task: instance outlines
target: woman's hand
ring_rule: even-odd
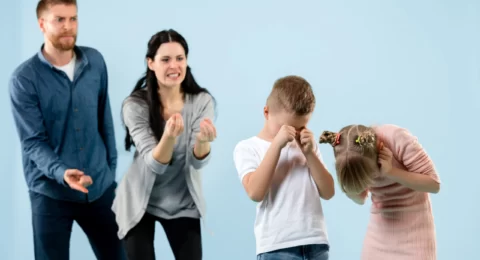
[[[167,137],[174,139],[182,134],[182,133],[184,129],[184,123],[181,114],[177,113],[171,116],[166,123],[164,133]]]
[[[210,142],[214,141],[216,137],[216,129],[213,123],[210,119],[206,118],[207,119],[203,119],[200,123],[200,131],[197,135],[196,137],[196,141],[201,144],[203,143]]]

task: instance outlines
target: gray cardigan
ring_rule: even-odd
[[[164,174],[169,166],[156,161],[153,157],[152,150],[158,143],[149,125],[149,113],[146,103],[130,97],[124,101],[122,108],[124,123],[128,128],[136,149],[132,163],[116,190],[116,196],[112,208],[116,215],[116,221],[119,227],[118,236],[121,239],[140,221],[146,210],[150,196],[157,174]],[[214,106],[212,97],[206,93],[202,93],[197,95],[186,95],[184,107],[184,129],[190,137],[186,149],[185,173],[188,189],[202,218],[204,217],[205,211],[205,202],[202,189],[201,176],[201,170],[208,162],[211,156],[211,152],[205,159],[197,160],[193,154],[193,147],[195,143],[195,137],[200,129],[199,123],[205,118],[210,118],[213,122],[214,118]]]

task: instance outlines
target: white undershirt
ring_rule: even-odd
[[[64,71],[70,80],[73,81],[74,77],[75,68],[76,62],[76,55],[74,54],[71,60],[68,64],[61,66],[54,66],[58,69]]]
[[[256,240],[256,251],[257,255],[265,252],[292,247],[310,244],[328,244],[328,239],[320,197],[315,183],[306,164],[305,157],[294,141],[282,149],[276,171],[269,191],[264,200],[257,205],[254,229]],[[234,152],[234,160],[238,175],[241,181],[247,174],[256,170],[260,164],[270,146],[270,143],[256,136],[239,142],[236,146]],[[323,161],[317,145],[316,150],[317,156]],[[285,176],[282,181],[281,175]]]

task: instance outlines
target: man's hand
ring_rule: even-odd
[[[88,193],[88,191],[86,187],[90,186],[93,182],[90,176],[85,175],[83,172],[76,169],[68,169],[67,171],[66,169],[64,176],[64,180],[72,189],[77,190],[84,193]]]

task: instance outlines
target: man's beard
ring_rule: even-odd
[[[69,51],[73,49],[76,43],[76,40],[77,36],[75,35],[68,34],[66,35],[54,36],[50,38],[50,40],[55,48],[62,51]],[[66,36],[73,36],[73,41],[71,42],[62,42],[61,38]]]

